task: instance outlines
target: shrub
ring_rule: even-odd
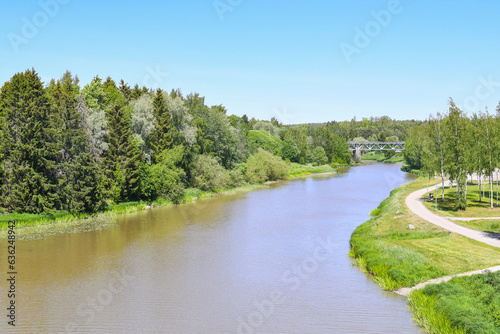
[[[178,146],[173,149],[169,149],[165,150],[157,157],[158,163],[155,164],[149,167],[149,175],[151,191],[151,196],[155,197],[159,197],[170,200],[175,203],[179,202],[184,195],[184,185],[182,181],[186,176],[184,171],[180,168],[176,166],[182,160],[183,152],[183,146]]]
[[[228,172],[229,180],[229,186],[232,187],[238,187],[243,185],[244,183],[245,185],[245,178],[243,173],[240,169],[236,168]]]
[[[193,171],[195,176],[194,179],[194,187],[207,191],[211,191],[218,190],[226,188],[231,185],[231,181],[230,177],[228,173],[217,161],[214,157],[206,155],[199,155],[195,162]]]
[[[246,177],[248,182],[253,183],[262,183],[267,181],[271,181],[285,179],[288,173],[289,166],[279,157],[272,155],[271,153],[259,148],[255,154],[249,157],[247,161],[247,166]]]

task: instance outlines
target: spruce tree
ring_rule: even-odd
[[[0,113],[4,120],[4,127],[9,130],[5,134],[5,154],[2,162],[4,174],[2,184],[2,205],[11,210],[22,212],[39,213],[51,211],[57,202],[56,188],[57,184],[56,159],[58,149],[58,130],[55,126],[48,98],[42,83],[37,73],[33,69],[14,75],[2,88],[0,95]]]
[[[106,163],[109,177],[113,179],[115,183],[115,201],[124,200],[133,200],[138,198],[140,181],[139,176],[140,164],[142,159],[138,142],[133,136],[131,130],[131,121],[130,112],[127,112],[125,108],[119,104],[114,104],[110,109],[108,116],[108,130],[109,128],[108,143],[109,146],[106,152]]]
[[[143,93],[141,89],[137,83],[132,90],[131,93],[131,100],[135,100],[139,98]]]
[[[52,97],[52,106],[59,131],[59,141],[60,145],[57,168],[58,182],[57,192],[59,201],[59,208],[70,212],[95,211],[102,205],[102,196],[99,183],[99,168],[90,155],[89,137],[84,127],[83,121],[84,117],[77,109],[78,103],[77,98],[78,86],[77,79],[72,77],[70,73],[66,72],[62,79],[57,82]]]
[[[160,89],[158,89],[154,98],[153,103],[153,111],[155,119],[154,122],[154,129],[151,136],[151,140],[150,144],[154,154],[155,159],[163,150],[171,148],[173,143],[172,134],[172,120],[171,115],[167,107],[166,100],[163,91]]]
[[[120,82],[119,90],[120,92],[124,97],[127,102],[129,102],[131,98],[132,92],[131,88],[130,87],[127,83],[125,83],[123,79]]]
[[[122,105],[126,105],[127,101],[125,97],[119,90],[116,86],[115,82],[108,76],[106,80],[103,84],[103,88],[105,93],[106,93],[109,98],[108,102],[110,107],[111,106],[116,103],[118,103]]]

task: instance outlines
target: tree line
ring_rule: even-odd
[[[490,114],[488,110],[477,112],[469,116],[450,99],[448,112],[444,115],[440,113],[433,115],[423,124],[410,130],[405,143],[405,159],[412,168],[420,169],[431,175],[437,175],[441,178],[442,188],[441,199],[444,200],[444,182],[446,175],[457,186],[456,208],[464,211],[467,207],[467,179],[472,175],[477,175],[480,183],[483,177],[488,179],[490,194],[489,198],[491,209],[494,205],[493,185],[495,169],[500,167],[500,103],[495,114]]]
[[[109,76],[105,81],[97,76],[89,83],[81,87],[78,77],[68,71],[60,78],[44,84],[35,70],[31,69],[15,75],[1,87],[0,95],[0,207],[10,212],[44,213],[59,210],[73,212],[96,212],[111,204],[130,201],[150,201],[161,199],[177,202],[182,199],[186,188],[191,187],[209,191],[286,178],[289,162],[324,164],[330,163],[349,164],[351,160],[346,135],[339,132],[336,124],[285,126],[273,117],[270,121],[251,119],[245,116],[228,115],[224,105],[206,106],[204,97],[192,92],[185,96],[178,90],[164,91],[129,85],[122,80],[117,85]]]

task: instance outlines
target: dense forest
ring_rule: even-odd
[[[443,115],[439,113],[433,115],[424,123],[410,130],[406,139],[405,150],[405,159],[412,168],[420,169],[430,176],[436,175],[440,177],[444,187],[444,180],[446,176],[457,185],[457,209],[465,210],[467,206],[467,176],[477,175],[479,184],[483,178],[488,180],[490,193],[493,189],[493,182],[495,169],[500,167],[500,104],[495,115],[491,115],[488,110],[472,114],[470,117],[463,111],[450,98],[448,114]],[[494,204],[494,197],[491,193],[489,197],[491,208]],[[497,187],[497,205],[498,203],[498,185]],[[441,196],[444,201],[444,189]]]
[[[0,95],[0,166],[1,208],[8,212],[44,213],[61,210],[73,213],[98,211],[110,204],[132,201],[152,201],[160,198],[176,203],[183,197],[186,188],[191,187],[211,191],[286,178],[290,163],[339,164],[350,164],[352,155],[346,142],[350,140],[404,140],[409,130],[419,123],[414,121],[396,121],[386,117],[317,124],[283,125],[275,118],[265,121],[244,116],[228,115],[224,105],[207,106],[203,97],[195,92],[184,96],[179,89],[169,91],[129,85],[122,80],[118,84],[109,77],[104,81],[97,76],[81,88],[78,77],[68,71],[59,79],[44,84],[33,68],[15,75],[3,85]]]

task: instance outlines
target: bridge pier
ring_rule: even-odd
[[[356,162],[360,162],[361,160],[361,150],[354,150],[353,153],[353,160]]]

